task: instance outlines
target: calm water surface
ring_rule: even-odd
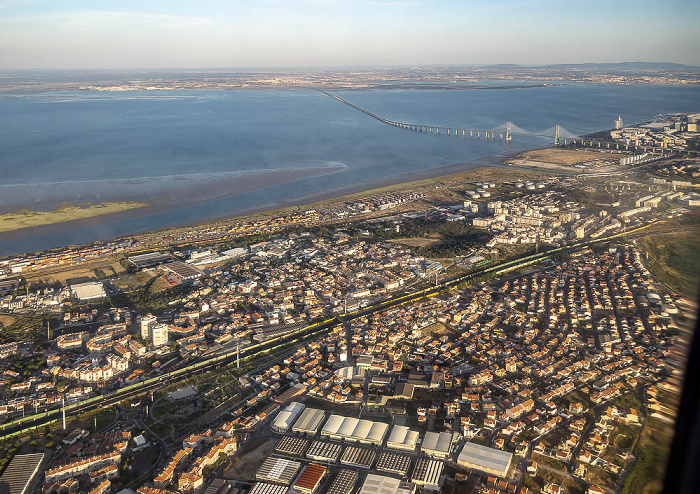
[[[269,169],[314,167],[340,163],[345,167],[340,172],[259,189],[154,214],[77,229],[0,242],[0,255],[85,242],[207,219],[293,197],[360,182],[472,160],[503,151],[524,149],[549,144],[549,139],[516,137],[511,144],[419,134],[391,127],[313,90],[265,91],[54,92],[0,97],[0,185],[20,186],[22,201],[41,207],[49,190],[67,200],[94,201],[107,194],[118,193],[124,178],[166,183],[167,179],[205,172],[214,176],[223,172]],[[700,86],[609,85],[570,85],[540,88],[473,90],[337,91],[340,96],[389,119],[414,123],[472,128],[494,129],[508,121],[532,134],[550,130],[557,123],[574,135],[610,128],[619,114],[625,123],[640,122],[660,113],[700,111]],[[17,197],[0,198],[2,208],[13,207]],[[194,184],[192,194],[196,194],[203,184]]]

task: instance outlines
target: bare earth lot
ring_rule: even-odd
[[[551,148],[542,149],[527,151],[513,158],[511,161],[521,159],[558,165],[570,165],[596,159],[601,159],[610,157],[610,155],[594,151],[582,151],[570,149]]]

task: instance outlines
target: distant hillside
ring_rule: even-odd
[[[525,66],[507,63],[503,64],[488,65],[481,67],[487,69],[510,70],[547,69],[558,70],[577,69],[600,70],[655,70],[678,71],[699,71],[700,67],[681,64],[677,63],[659,62],[621,62],[617,63],[582,63],[554,64],[535,66]]]
[[[505,63],[503,64],[490,65],[486,66],[480,68],[491,69],[522,69],[526,67],[516,64]]]
[[[570,64],[554,64],[537,67],[537,68],[560,69],[570,69],[577,68],[590,69],[644,70],[698,70],[700,67],[686,65],[677,63],[657,62],[622,62],[618,63],[592,63]]]

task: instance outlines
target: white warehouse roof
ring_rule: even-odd
[[[273,422],[272,427],[273,430],[279,432],[287,432],[294,422],[299,414],[304,410],[305,406],[298,402],[290,402],[277,416]]]
[[[292,431],[297,432],[311,434],[315,434],[318,430],[325,417],[325,414],[323,410],[310,408],[306,408],[297,421],[293,424]]]
[[[384,423],[358,419],[351,417],[345,417],[333,414],[329,419],[321,432],[322,435],[363,442],[369,442],[377,444],[382,443],[388,429],[388,425]]]
[[[87,282],[78,284],[70,285],[70,288],[73,294],[80,300],[87,300],[99,298],[106,297],[106,293],[103,286],[101,282]]]
[[[277,416],[273,422],[272,426],[272,430],[286,432],[293,423],[296,416],[291,412],[286,410],[282,410]]]
[[[422,451],[435,456],[447,456],[449,453],[453,437],[453,433],[449,432],[443,432],[439,433],[431,432],[426,432],[422,445]]]
[[[389,427],[387,424],[380,422],[374,422],[368,435],[367,438],[370,442],[377,444],[381,444],[385,437]]]
[[[344,417],[338,415],[332,414],[321,431],[321,435],[336,435],[343,424],[344,420]]]
[[[458,464],[465,467],[484,471],[484,472],[502,476],[506,475],[513,455],[510,453],[468,442],[464,446],[458,457]]]
[[[345,417],[342,422],[338,430],[337,434],[344,437],[352,437],[354,432],[360,423],[360,420],[356,418]]]
[[[395,425],[387,441],[387,447],[392,449],[413,450],[415,449],[419,435],[418,431],[414,431],[405,426]]]
[[[390,477],[373,474],[368,474],[359,494],[411,494],[412,489],[403,488],[401,480]]]

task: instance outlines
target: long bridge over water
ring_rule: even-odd
[[[512,135],[522,135],[555,138],[555,144],[559,144],[559,125],[555,126],[555,135],[517,132],[513,132],[511,122],[506,122],[505,130],[501,131],[488,129],[471,129],[431,125],[417,124],[393,121],[372,112],[329,92],[319,89],[317,90],[336,100],[364,113],[371,117],[376,119],[385,124],[413,131],[439,135],[444,134],[448,136],[477,138],[481,138],[495,140],[497,139],[508,142],[512,140]]]
[[[513,131],[511,121],[506,122],[503,130],[485,129],[471,129],[400,122],[390,120],[322,89],[316,89],[322,93],[363,113],[385,124],[412,131],[417,132],[466,138],[474,138],[490,140],[499,140],[507,143],[511,141],[514,135],[553,138],[555,146],[568,145],[604,149],[655,153],[664,156],[675,152],[693,156],[700,155],[697,151],[681,150],[676,149],[672,150],[661,147],[630,145],[622,143],[596,139],[592,137],[578,137],[567,131],[557,124],[552,128],[547,129],[541,133],[532,133],[517,129]],[[544,133],[551,129],[553,130],[553,134]]]
[[[663,147],[633,145],[596,139],[592,137],[578,137],[564,129],[558,124],[539,133],[533,133],[517,129],[513,133],[512,122],[506,122],[504,130],[484,129],[464,129],[456,127],[448,127],[437,125],[427,125],[402,122],[396,122],[383,117],[336,95],[317,88],[317,90],[328,96],[388,125],[402,129],[430,134],[445,135],[465,138],[470,137],[480,139],[500,140],[507,143],[511,141],[514,135],[553,138],[555,146],[568,145],[613,150],[655,153],[663,156],[675,153],[679,153],[691,156],[699,156],[700,152],[696,151],[673,149],[667,149]],[[550,128],[554,134],[545,134]]]

